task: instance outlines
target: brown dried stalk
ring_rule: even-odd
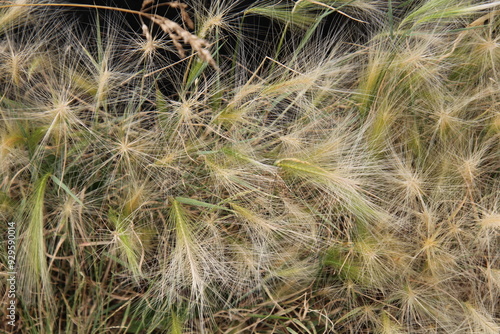
[[[155,24],[157,24],[164,32],[168,34],[182,59],[186,57],[186,53],[182,43],[190,45],[193,51],[197,52],[200,59],[210,64],[213,68],[218,69],[218,67],[210,52],[208,51],[209,43],[205,40],[191,33],[175,22],[156,14],[146,13],[149,11],[159,6],[159,5],[154,6],[154,0],[144,0],[141,7],[141,12]],[[168,2],[163,4],[180,10],[182,19],[190,29],[194,29],[194,24],[186,10],[187,5],[176,1],[177,2]],[[143,33],[148,40],[149,41],[153,38],[146,24],[142,21],[142,27]]]

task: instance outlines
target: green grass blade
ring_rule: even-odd
[[[82,201],[72,192],[66,184],[65,184],[58,178],[54,175],[50,175],[51,179],[60,187],[69,195],[79,204],[82,206],[84,205]]]

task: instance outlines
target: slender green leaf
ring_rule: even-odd
[[[79,204],[82,206],[84,206],[83,202],[72,192],[66,184],[65,184],[58,178],[54,175],[51,175],[51,179],[60,187],[69,195]]]

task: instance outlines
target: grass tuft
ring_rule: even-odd
[[[104,6],[23,0],[0,3],[0,219],[17,224],[17,333],[498,333],[500,321],[500,195],[500,115],[498,99],[499,1],[437,0],[415,1],[302,0],[292,2],[262,1],[245,8],[244,1],[143,2],[139,11]],[[70,20],[65,9],[90,8],[95,18],[85,29]],[[0,277],[6,277],[9,254],[7,247],[0,247]],[[132,30],[124,15],[137,16],[138,31]],[[0,294],[8,294],[2,283]]]

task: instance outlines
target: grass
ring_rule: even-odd
[[[96,11],[94,25],[86,30],[69,22],[64,10],[73,5],[33,1],[4,2],[0,7],[0,220],[17,223],[17,319],[15,329],[2,322],[4,332],[21,333],[497,333],[500,327],[500,229],[500,119],[498,97],[499,1],[321,1],[259,2],[243,10],[234,10],[239,4],[221,0],[206,6],[199,0],[168,4],[179,17],[159,15],[162,3],[144,2],[140,11],[120,10],[102,6],[80,5]],[[264,17],[273,22],[268,37],[253,37],[255,27],[248,24]],[[127,28],[122,12],[138,16],[139,33]],[[2,280],[7,276],[7,241],[0,251]],[[327,31],[326,17],[344,20],[337,32]],[[6,297],[6,285],[1,284],[0,293]],[[365,29],[363,37],[353,27]]]

